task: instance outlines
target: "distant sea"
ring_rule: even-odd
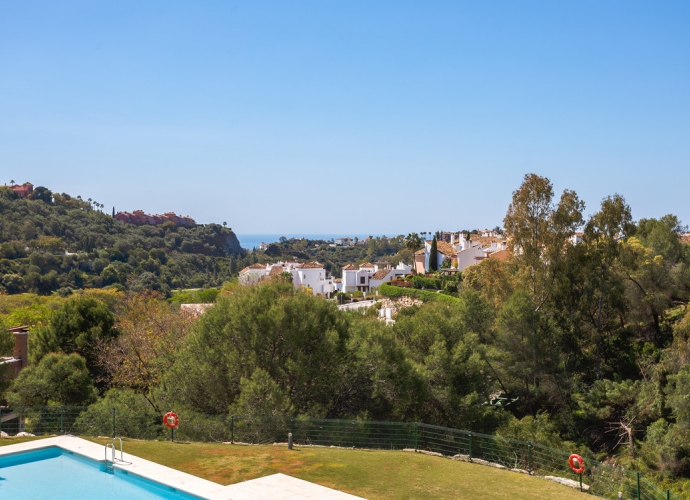
[[[281,236],[285,236],[287,239],[294,238],[303,238],[315,240],[323,240],[327,241],[331,239],[335,239],[345,237],[364,239],[371,235],[357,234],[299,234],[288,233],[284,234],[236,234],[242,248],[252,250],[257,247],[263,242],[268,244],[278,242]],[[390,237],[397,236],[391,234]]]

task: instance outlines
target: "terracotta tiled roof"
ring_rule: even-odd
[[[425,249],[421,249],[417,251],[416,250],[415,255],[424,255],[425,253]]]
[[[367,262],[365,263],[360,265],[360,269],[363,268],[371,268],[375,267],[374,265],[369,262]]]
[[[318,263],[319,262],[308,262],[298,267],[301,269],[316,269],[323,268],[323,265]]]
[[[334,281],[334,283],[342,283],[342,279],[340,278],[335,278]]]
[[[242,273],[252,270],[265,270],[267,266],[260,264],[256,263],[246,267],[239,272]]]
[[[281,266],[273,266],[270,271],[269,274],[270,277],[277,276],[281,274],[284,270],[285,269]]]
[[[379,270],[370,277],[370,280],[381,280],[383,279],[389,274],[390,270]]]
[[[489,254],[489,258],[493,258],[498,260],[501,261],[505,261],[510,255],[510,254],[509,250],[500,250]]]
[[[450,244],[444,241],[437,241],[437,251],[448,257],[450,257],[454,256],[457,252]]]
[[[348,265],[342,268],[342,270],[358,270],[356,269],[358,268],[351,264],[348,264]]]

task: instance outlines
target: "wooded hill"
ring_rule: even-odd
[[[118,415],[160,414],[168,410],[215,417],[280,416],[423,422],[540,443],[643,471],[676,490],[690,493],[690,248],[680,238],[687,230],[674,215],[633,221],[631,209],[620,195],[607,196],[586,220],[583,204],[572,190],[555,197],[550,180],[530,174],[513,194],[504,222],[513,257],[503,261],[488,258],[464,271],[460,280],[451,284],[438,275],[410,279],[411,288],[399,288],[390,294],[420,291],[423,304],[401,309],[391,326],[379,320],[374,307],[364,314],[338,310],[336,303],[298,290],[278,277],[255,286],[226,283],[214,304],[195,322],[157,293],[91,290],[68,297],[0,296],[0,322],[30,325],[30,364],[5,391],[10,407],[90,405],[84,419],[111,419],[113,407]],[[142,434],[155,438],[161,427],[159,418],[141,420]],[[10,351],[10,337],[0,334],[0,354]],[[571,238],[577,231],[582,237],[576,245]],[[442,288],[451,295],[429,291]]]
[[[217,224],[200,225],[192,228],[177,227],[169,221],[159,226],[139,226],[120,222],[100,210],[101,204],[65,194],[55,194],[43,187],[37,187],[29,198],[21,198],[9,189],[0,189],[0,291],[11,294],[25,292],[48,294],[53,292],[68,293],[73,289],[113,286],[132,290],[149,289],[167,292],[171,289],[220,285],[250,262],[232,230]]]

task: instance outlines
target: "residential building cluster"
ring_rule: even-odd
[[[330,244],[331,247],[349,247],[357,245],[362,246],[368,245],[370,241],[370,237],[359,239],[356,236],[354,239],[349,237],[344,237],[342,238],[336,238],[333,243]]]
[[[351,264],[342,267],[342,275],[339,279],[328,275],[323,265],[317,262],[280,262],[273,264],[253,264],[240,271],[240,281],[245,284],[255,284],[266,278],[287,273],[291,275],[294,287],[298,289],[308,289],[315,295],[328,295],[335,292],[351,293],[356,291],[369,292],[383,284],[411,274],[423,274],[429,272],[432,240],[423,240],[423,248],[414,253],[414,262],[410,265],[401,262],[393,268],[388,262],[367,262],[356,266]],[[509,255],[506,241],[499,240],[500,236],[489,229],[475,234],[476,242],[464,233],[440,233],[436,247],[438,264],[446,272],[459,272],[488,258],[504,261]],[[361,242],[350,238],[337,238],[330,246],[353,246]]]
[[[26,182],[20,185],[19,184],[3,185],[2,187],[9,189],[13,191],[20,197],[25,198],[29,196],[33,191],[33,186],[30,182]]]
[[[346,292],[368,292],[384,283],[390,282],[398,277],[412,274],[412,266],[401,262],[394,268],[388,262],[364,263],[358,266],[348,265],[342,269],[342,278],[334,278],[328,274],[323,265],[317,262],[279,262],[274,264],[253,264],[240,271],[240,282],[244,284],[255,284],[266,278],[277,276],[287,273],[291,274],[293,286],[297,289],[310,289],[314,295],[328,295],[339,291]]]
[[[191,217],[178,215],[172,212],[170,212],[160,215],[159,214],[153,215],[145,213],[141,210],[136,210],[133,212],[119,212],[114,215],[115,219],[121,222],[134,224],[139,226],[142,225],[159,225],[167,222],[171,222],[179,227],[192,227],[196,226],[196,222]]]
[[[480,243],[467,238],[464,233],[451,233],[449,237],[450,243],[441,239],[437,240],[437,261],[440,268],[444,262],[450,262],[450,268],[462,271],[472,265],[477,264],[484,259],[489,258],[504,260],[508,257],[509,251],[505,241],[498,242],[494,241],[488,246],[484,246]],[[425,240],[423,248],[415,252],[414,263],[414,268],[417,273],[429,272],[432,240]]]
[[[296,289],[306,289],[311,290],[314,295],[329,295],[335,291],[334,278],[329,276],[323,265],[317,262],[308,262],[304,263],[293,261],[286,261],[273,264],[254,264],[243,269],[239,274],[240,282],[244,284],[255,284],[267,277],[281,276],[284,272],[291,275],[293,284]]]

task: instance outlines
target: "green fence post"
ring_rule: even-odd
[[[64,408],[61,404],[60,409],[60,433],[63,434],[65,433],[64,428]]]
[[[417,422],[414,422],[414,451],[417,452],[418,450],[418,426]]]
[[[294,417],[291,417],[290,422],[290,432],[293,436],[293,440],[294,438]]]
[[[637,487],[637,500],[640,500],[641,498],[641,494],[640,477],[640,473],[638,472],[636,473]]]
[[[472,462],[472,433],[468,433],[469,441],[469,461]]]
[[[532,451],[532,444],[530,440],[528,443],[528,460],[527,469],[528,473],[532,473],[531,459]]]
[[[231,416],[231,444],[234,444],[234,416]]]
[[[112,436],[114,439],[116,432],[116,408],[114,407],[113,406],[111,410],[112,412]]]
[[[666,499],[669,500],[671,499],[670,492],[671,491],[667,489],[666,492]]]

